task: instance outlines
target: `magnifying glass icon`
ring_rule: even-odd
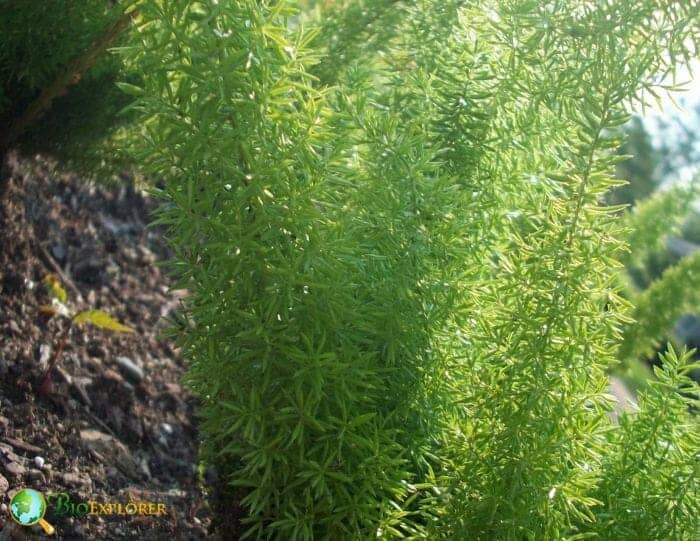
[[[45,498],[41,493],[33,489],[26,488],[18,491],[11,499],[9,508],[9,512],[14,521],[23,526],[30,526],[38,523],[47,535],[53,535],[55,532],[55,528],[43,518],[46,512],[47,507]]]

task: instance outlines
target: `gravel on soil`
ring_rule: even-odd
[[[129,181],[117,186],[96,185],[56,171],[45,158],[22,159],[10,156],[10,183],[0,203],[0,506],[0,539],[46,539],[39,526],[23,527],[14,523],[6,512],[12,496],[19,488],[30,487],[46,493],[68,493],[74,501],[119,502],[146,501],[166,503],[166,516],[59,516],[50,504],[45,517],[56,529],[55,540],[132,539],[205,539],[211,514],[197,479],[198,437],[192,399],[179,383],[185,367],[172,342],[164,336],[169,317],[180,303],[184,292],[171,290],[171,280],[156,264],[170,256],[161,230],[145,227],[156,202],[130,187]],[[43,280],[48,273],[57,275],[68,295],[67,303],[73,310],[100,309],[136,331],[132,334],[116,333],[89,326],[74,326],[52,377],[52,391],[45,400],[38,397],[38,387],[66,324],[66,319],[42,317],[38,308],[51,302]]]

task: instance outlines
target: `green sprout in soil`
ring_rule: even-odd
[[[53,355],[46,370],[43,375],[39,389],[39,396],[44,399],[50,394],[52,387],[52,379],[51,374],[59,359],[74,325],[82,325],[88,323],[110,331],[133,333],[133,329],[120,323],[105,312],[98,310],[73,311],[67,304],[67,294],[60,281],[54,274],[49,274],[43,279],[52,299],[51,305],[43,305],[39,307],[40,315],[47,320],[55,316],[63,317],[68,319],[68,323],[56,342]]]

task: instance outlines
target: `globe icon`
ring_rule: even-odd
[[[41,493],[33,489],[24,488],[20,490],[12,497],[9,508],[10,515],[18,523],[25,526],[30,526],[37,523],[50,535],[54,533],[54,528],[47,522],[43,518],[46,511],[46,501]]]

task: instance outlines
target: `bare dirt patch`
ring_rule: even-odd
[[[105,187],[83,182],[74,176],[55,173],[47,161],[37,157],[30,160],[9,159],[11,179],[0,205],[0,504],[8,505],[17,488],[30,487],[45,493],[69,493],[74,501],[120,502],[149,501],[166,503],[166,516],[85,516],[80,518],[57,514],[51,504],[45,517],[58,530],[53,539],[204,539],[210,514],[197,481],[197,432],[192,399],[179,382],[185,368],[171,340],[162,335],[181,296],[170,290],[171,281],[157,264],[169,256],[161,231],[145,227],[156,202],[126,186]],[[50,300],[42,281],[48,272],[60,276],[72,307],[101,309],[137,331],[132,334],[113,333],[87,326],[73,329],[53,376],[53,391],[46,400],[40,399],[36,391],[66,321],[41,319],[38,308]],[[0,539],[44,538],[39,526],[23,527],[14,524],[6,512],[0,512]]]

